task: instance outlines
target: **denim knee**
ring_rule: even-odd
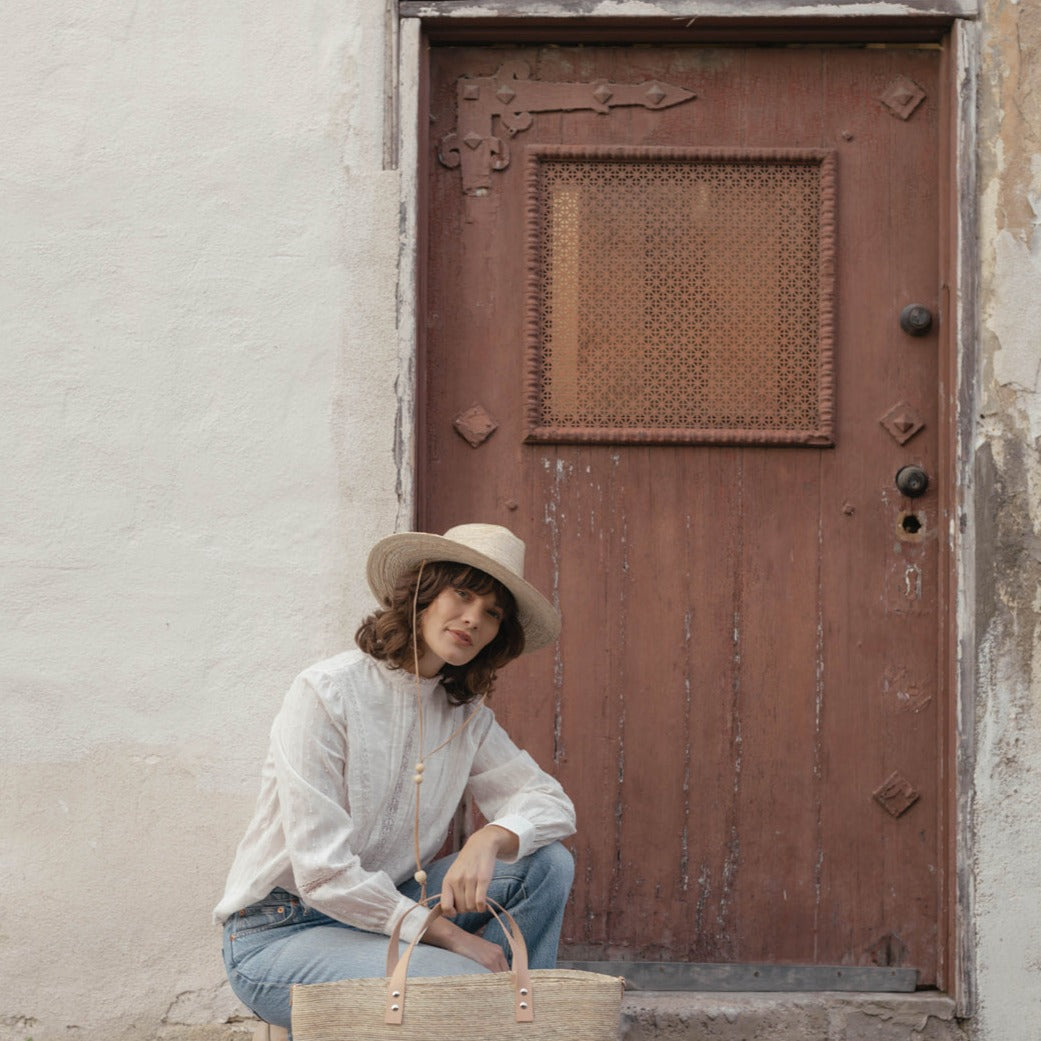
[[[574,858],[571,852],[559,842],[553,842],[537,851],[532,856],[538,861],[540,866],[555,883],[569,890],[573,882],[575,865]]]

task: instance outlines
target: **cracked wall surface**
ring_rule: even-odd
[[[976,716],[975,829],[976,953],[979,1006],[973,1029],[979,1038],[1028,1037],[1041,1017],[1041,764],[1041,484],[1039,374],[1041,370],[1041,152],[1041,6],[1035,2],[992,2],[984,3],[980,80],[980,148],[981,374],[976,464],[978,584],[977,629],[979,641]]]
[[[12,899],[0,921],[0,1040],[241,1041],[251,1028],[224,981],[211,910],[252,803],[268,725],[293,672],[346,644],[368,599],[361,564],[372,540],[408,520],[410,403],[404,403],[396,326],[402,199],[398,172],[385,168],[385,5],[365,0],[156,4],[150,0],[103,5],[7,3],[0,97],[6,140],[0,155],[0,321],[3,508],[0,512],[0,676],[5,738],[0,759],[0,874]],[[973,854],[976,1017],[963,1027],[978,1041],[1036,1041],[1041,1014],[1041,406],[1041,61],[1041,0],[986,0],[982,6],[979,93],[979,352],[972,534],[976,547],[976,674]],[[947,1036],[957,1025],[940,1013],[912,1023],[818,1002],[806,1014],[828,1041]],[[717,1009],[698,1022],[717,1031],[744,1029]],[[691,1016],[666,1023],[672,1037],[686,1036]]]

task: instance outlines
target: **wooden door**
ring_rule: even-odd
[[[563,942],[571,958],[914,967],[921,985],[935,984],[943,970],[944,791],[939,590],[942,561],[937,329],[901,329],[901,309],[915,303],[935,314],[938,300],[939,51],[907,48],[493,47],[433,47],[430,62],[418,456],[419,526],[435,532],[472,519],[507,524],[528,542],[530,578],[559,603],[565,623],[559,644],[508,668],[492,705],[508,728],[570,791],[578,808],[577,875]],[[894,478],[907,465],[932,478],[924,496],[903,495]]]

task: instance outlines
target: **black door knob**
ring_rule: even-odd
[[[917,498],[925,494],[928,488],[929,482],[928,474],[918,466],[910,465],[900,469],[896,475],[895,482],[898,489],[903,495],[909,498]]]
[[[902,309],[899,320],[902,330],[911,336],[922,336],[928,333],[932,325],[932,315],[930,310],[922,304],[911,304]]]

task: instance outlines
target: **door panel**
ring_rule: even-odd
[[[419,446],[419,525],[434,532],[473,519],[505,523],[528,541],[530,578],[560,604],[565,624],[558,647],[522,659],[504,672],[492,705],[513,736],[562,781],[578,806],[577,873],[563,944],[571,957],[914,966],[921,984],[935,983],[941,956],[943,854],[937,582],[942,561],[937,486],[915,501],[898,493],[893,476],[911,462],[935,476],[939,446],[937,333],[911,338],[897,324],[903,305],[937,303],[939,51],[914,49],[602,47],[434,47],[430,64],[430,126]],[[547,146],[733,150],[825,150],[835,156],[834,445],[529,441],[529,331],[541,304],[529,271],[528,150]],[[459,167],[445,138],[466,125],[465,105],[511,62],[526,62],[533,82],[562,85],[526,122],[505,111],[455,150],[472,152]],[[691,90],[697,97],[661,109],[632,104],[592,111],[586,97],[598,85],[658,84]],[[474,405],[477,428],[496,427],[476,448],[453,425]],[[699,291],[695,272],[669,270],[666,294]],[[719,351],[735,350],[722,321],[711,339]],[[755,285],[755,264],[734,276]]]

